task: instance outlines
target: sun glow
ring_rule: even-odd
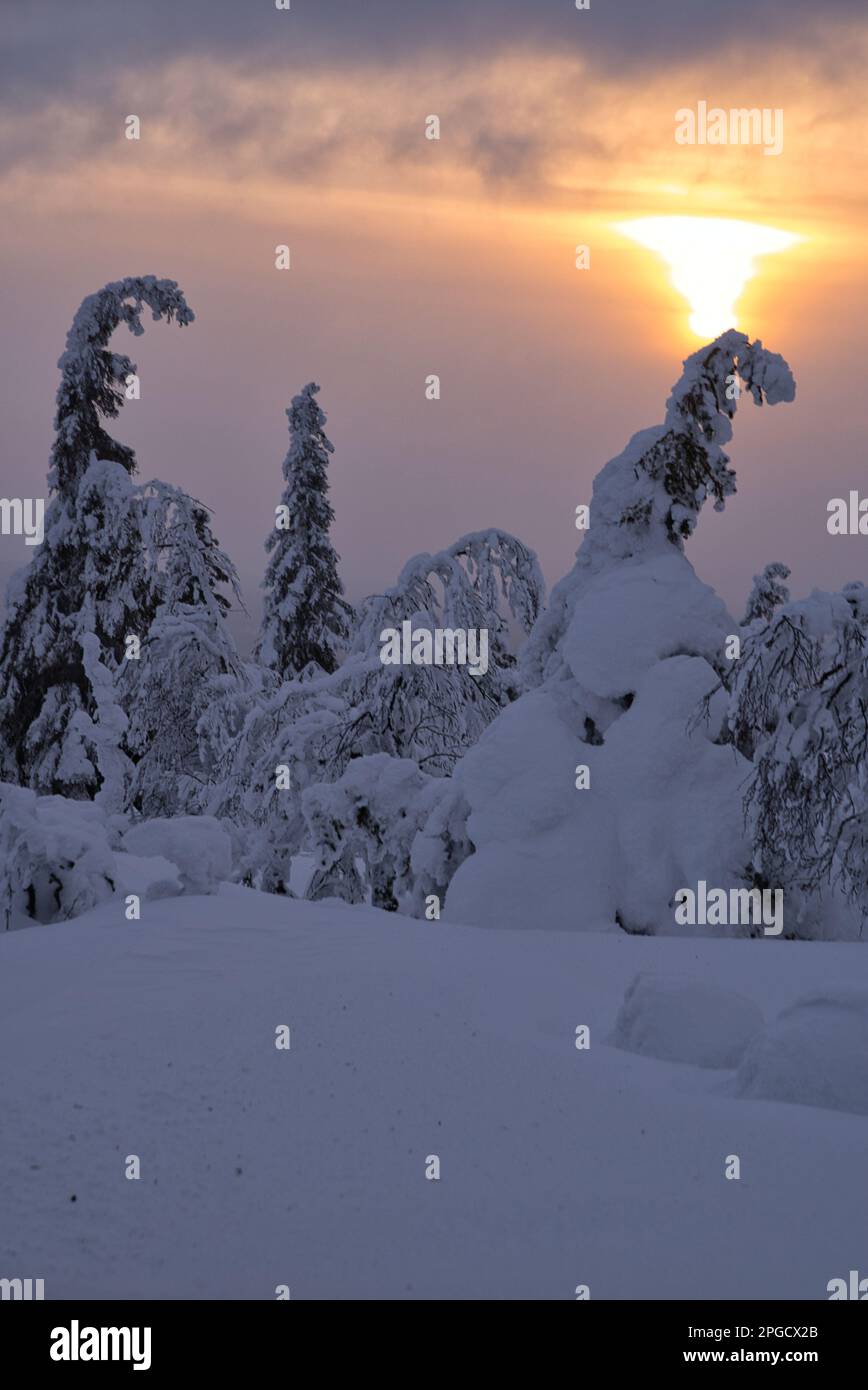
[[[735,307],[744,287],[756,272],[756,257],[788,249],[802,239],[796,235],[766,226],[730,219],[678,216],[659,216],[616,224],[616,229],[641,245],[659,254],[669,267],[672,286],[688,301],[691,309],[689,324],[695,334],[704,339],[714,338],[727,329],[738,326]]]

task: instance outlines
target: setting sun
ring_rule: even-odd
[[[788,249],[800,240],[799,236],[775,228],[738,220],[680,216],[659,216],[617,224],[616,229],[636,242],[660,255],[668,265],[672,285],[690,304],[690,328],[699,338],[712,339],[730,327],[737,327],[736,304],[744,287],[756,272],[756,257]]]

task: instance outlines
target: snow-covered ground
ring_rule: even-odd
[[[637,999],[666,1000],[676,976],[734,992],[760,1005],[766,1024],[802,994],[832,996],[863,977],[864,947],[857,944],[629,937],[622,934],[519,932],[424,922],[335,903],[309,904],[227,887],[216,897],[180,897],[144,904],[141,922],[126,922],[116,900],[72,922],[0,935],[0,1150],[0,1276],[44,1278],[47,1298],[274,1298],[276,1285],[289,1284],[292,1298],[570,1298],[586,1283],[592,1298],[827,1298],[826,1284],[868,1261],[868,1115],[735,1096],[734,1073],[665,1061],[608,1045],[628,986],[640,970],[668,977],[669,985],[634,994],[628,1027],[637,1029]],[[702,1008],[693,1015],[676,989],[684,1046],[703,1048]],[[810,1050],[810,1020],[800,1031],[797,1017],[775,1035]],[[727,1002],[716,992],[708,1026],[725,1026]],[[576,1027],[590,1025],[590,1050],[576,1050]],[[126,1157],[141,1158],[141,1180],[125,1178]],[[291,1050],[275,1048],[275,1029],[290,1026]],[[740,1157],[741,1179],[725,1179],[727,1156]],[[440,1181],[425,1180],[428,1156],[440,1157]],[[846,1048],[860,1030],[844,1028],[831,1045]],[[751,1009],[740,1003],[733,1026],[750,1025]]]

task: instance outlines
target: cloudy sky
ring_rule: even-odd
[[[287,442],[284,408],[301,385],[317,379],[336,451],[332,467],[335,539],[352,599],[392,583],[406,558],[489,524],[509,528],[537,550],[550,583],[568,568],[577,540],[572,518],[599,467],[639,428],[658,422],[682,358],[699,345],[664,261],[617,231],[619,222],[649,216],[735,217],[799,235],[793,250],[762,258],[737,303],[738,327],[789,358],[800,386],[794,406],[740,411],[732,452],[740,487],[722,515],[705,514],[689,553],[700,574],[739,607],[755,571],[774,558],[791,564],[795,591],[868,577],[861,540],[826,535],[826,501],[868,483],[865,466],[863,360],[868,287],[865,265],[868,17],[863,0],[656,0],[593,0],[587,12],[566,0],[294,0],[288,13],[268,0],[3,0],[0,63],[0,239],[4,365],[0,380],[5,496],[43,494],[59,356],[71,317],[83,295],[120,276],[152,273],[178,279],[198,317],[190,330],[151,324],[129,350],[141,369],[142,400],[128,404],[114,432],[137,449],[141,474],[183,484],[213,507],[216,531],[238,565],[252,611]],[[778,108],[784,112],[784,150],[676,144],[675,111],[697,106]],[[0,571],[28,558],[20,541],[0,537]],[[275,270],[274,247],[291,246],[292,270]],[[575,269],[575,245],[591,247],[591,270]],[[425,400],[425,378],[440,375],[442,399]],[[141,140],[124,138],[127,115],[141,118]],[[425,139],[427,116],[440,117],[440,140]]]

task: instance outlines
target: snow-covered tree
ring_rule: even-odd
[[[518,694],[516,663],[508,648],[506,610],[520,627],[529,628],[540,609],[545,589],[535,554],[506,532],[493,530],[466,536],[438,555],[420,555],[407,563],[395,587],[363,604],[347,661],[332,674],[266,686],[249,711],[210,810],[237,823],[245,843],[241,855],[245,880],[268,891],[287,892],[292,858],[306,848],[321,852],[304,817],[302,798],[307,788],[338,780],[352,762],[378,753],[416,762],[421,774],[445,776],[501,708]],[[489,667],[484,676],[472,677],[462,665],[446,667],[383,665],[380,653],[382,628],[399,626],[407,617],[415,624],[457,629],[484,628],[489,632]],[[330,885],[350,900],[357,900],[358,890],[352,856],[342,860],[340,854],[317,874],[315,890],[325,892]]]
[[[638,432],[622,454],[611,460],[595,478],[590,513],[590,526],[577,553],[575,568],[552,590],[549,606],[522,652],[522,671],[527,684],[535,685],[565,669],[563,643],[578,599],[599,574],[619,563],[636,564],[654,555],[683,554],[685,540],[692,534],[705,501],[713,499],[715,511],[724,510],[726,498],[736,492],[736,477],[723,446],[732,438],[732,423],[740,395],[748,393],[757,406],[794,400],[795,384],[784,358],[732,329],[685,360],[683,373],[667,402],[664,425]],[[732,381],[739,381],[745,390],[734,393],[729,389]]]
[[[161,605],[143,643],[139,660],[127,663],[122,684],[125,705],[131,711],[126,744],[135,762],[131,794],[132,807],[147,816],[181,815],[204,807],[208,800],[211,776],[237,729],[238,714],[236,697],[244,688],[246,678],[233,642],[220,616],[203,604]]]
[[[836,595],[815,591],[808,599],[786,603],[747,642],[733,678],[726,728],[729,738],[754,765],[743,798],[756,870],[764,882],[778,884],[800,899],[800,915],[810,912],[809,895],[840,889],[864,917],[868,915],[868,593],[861,584],[852,584]]]
[[[0,643],[0,733],[3,743],[5,776],[42,792],[82,797],[92,796],[101,784],[96,763],[87,755],[71,721],[78,710],[93,718],[96,700],[83,659],[83,639],[90,633],[96,638],[101,660],[112,671],[122,658],[128,633],[140,634],[160,602],[158,554],[145,543],[147,504],[122,464],[94,459],[80,480],[74,497],[54,498],[48,510],[44,542],[29,566],[12,577],[7,594],[7,612]]]
[[[96,766],[102,784],[94,799],[107,816],[120,815],[126,810],[133,765],[123,748],[129,721],[118,700],[117,684],[113,672],[102,662],[98,639],[92,630],[86,630],[81,637],[83,663],[95,706],[93,717],[84,709],[75,710],[70,721],[69,737],[81,739],[89,761]]]
[[[113,332],[123,322],[136,337],[143,332],[142,313],[147,306],[155,319],[187,325],[194,317],[175,282],[148,276],[117,281],[84,300],[74,318],[59,365],[61,373],[49,476],[52,498],[46,511],[44,540],[29,566],[12,578],[0,644],[0,752],[4,776],[44,792],[64,792],[77,797],[93,795],[99,785],[99,772],[90,758],[80,755],[80,739],[69,723],[78,709],[93,717],[95,702],[83,661],[82,637],[90,630],[97,639],[100,660],[111,665],[121,659],[127,632],[146,629],[161,599],[154,558],[143,544],[143,502],[130,478],[136,467],[133,451],[110,437],[101,420],[117,416],[124,399],[124,383],[136,367],[127,356],[113,352],[108,345]]]
[[[785,582],[790,576],[790,568],[779,562],[772,562],[766,566],[761,574],[754,576],[753,586],[748,599],[742,625],[746,627],[756,621],[769,622],[776,608],[788,602],[790,595]]]
[[[438,554],[419,554],[406,563],[394,588],[367,600],[361,608],[349,659],[344,669],[348,712],[335,731],[334,759],[343,766],[348,757],[384,752],[398,757],[415,759],[424,772],[445,775],[503,707],[518,696],[520,689],[516,661],[510,650],[507,612],[522,631],[529,632],[542,608],[546,589],[535,553],[509,533],[494,528],[466,535]],[[382,664],[383,632],[399,632],[406,621],[415,629],[485,633],[488,646],[487,671],[472,675],[468,665]]]
[[[234,565],[212,532],[209,509],[195,498],[165,484],[151,483],[148,487],[154,492],[161,490],[163,505],[159,513],[159,533],[157,544],[164,557],[163,600],[171,607],[177,604],[201,605],[217,616],[227,615],[233,603],[226,591],[227,586],[237,602],[243,607],[239,581]]]
[[[588,527],[571,572],[556,586],[519,659],[526,693],[505,707],[455,767],[453,778],[468,808],[467,827],[474,846],[449,883],[445,906],[450,917],[468,923],[525,926],[537,924],[543,901],[547,927],[651,933],[678,930],[672,902],[677,891],[701,880],[730,888],[750,885],[751,845],[742,814],[742,798],[750,764],[730,746],[723,731],[728,701],[721,687],[709,706],[709,725],[690,726],[691,715],[733,664],[728,639],[740,626],[712,590],[698,579],[684,552],[706,500],[720,510],[736,487],[726,450],[737,405],[750,396],[757,405],[793,400],[796,386],[784,359],[732,330],[687,358],[659,426],[640,431],[595,477]]]
[[[325,433],[326,417],[317,400],[318,385],[310,382],[293,400],[287,411],[291,443],[282,467],[286,485],[275,514],[275,525],[265,545],[270,557],[263,586],[265,593],[261,632],[255,655],[262,664],[289,680],[310,670],[330,673],[337,668],[340,652],[349,636],[353,610],[344,598],[338,570],[338,558],[328,534],[335,514],[328,498],[328,462],[334,448]]]
[[[161,603],[141,641],[137,659],[125,661],[120,688],[130,721],[125,743],[136,763],[130,800],[135,809],[148,816],[180,815],[203,807],[210,795],[209,787],[243,721],[240,708],[250,684],[225,618],[231,602],[220,586],[225,584],[240,603],[240,589],[235,568],[212,534],[207,507],[184,493],[158,481],[146,485],[149,502],[147,535],[159,558]]]
[[[345,715],[346,707],[338,689],[341,671],[314,680],[278,682],[267,673],[262,689],[251,694],[243,724],[224,761],[222,776],[217,780],[208,810],[236,827],[240,844],[238,852],[239,872],[242,881],[262,891],[289,893],[292,860],[305,846],[305,827],[300,800],[305,787],[338,776],[344,767],[336,765],[329,750],[337,721]]]
[[[67,337],[66,348],[58,363],[62,378],[57,392],[56,435],[51,454],[50,488],[62,497],[72,497],[94,454],[96,459],[121,463],[129,474],[136,472],[135,452],[112,438],[103,428],[100,419],[117,417],[124,402],[126,377],[136,374],[136,365],[125,355],[110,351],[109,342],[116,329],[123,323],[135,337],[145,332],[141,320],[145,307],[150,308],[154,321],[164,320],[186,326],[195,318],[176,282],[147,276],[129,278],[111,283],[86,298],[78,309]]]

